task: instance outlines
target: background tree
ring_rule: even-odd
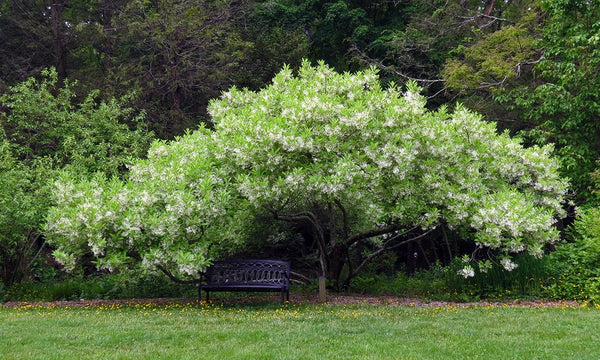
[[[53,174],[51,167],[43,161],[38,161],[28,166],[24,165],[14,157],[9,142],[2,138],[0,145],[0,206],[2,210],[0,214],[0,280],[7,287],[22,280],[33,266],[44,248],[38,229],[43,222],[47,210],[50,204],[49,198],[51,189],[45,179]]]
[[[32,78],[14,87],[0,97],[1,165],[1,181],[0,203],[3,209],[0,221],[0,266],[3,284],[9,285],[27,275],[34,261],[44,248],[44,239],[39,231],[51,203],[51,185],[60,170],[71,172],[79,177],[98,172],[114,176],[122,175],[130,158],[145,156],[152,135],[141,124],[143,115],[124,107],[117,101],[102,102],[97,99],[97,92],[91,93],[79,102],[75,103],[76,96],[69,81],[65,79],[62,86],[58,86],[58,74],[53,70],[45,70],[40,81]]]
[[[66,45],[65,30],[66,26],[63,14],[65,1],[58,1],[51,3],[41,0],[17,0],[2,2],[0,6],[0,40],[3,45],[0,49],[0,68],[1,72],[0,81],[4,82],[6,86],[14,85],[39,72],[44,68],[52,66],[58,69],[61,76],[65,76],[66,62]]]
[[[457,99],[469,107],[484,112],[488,120],[498,122],[499,126],[514,133],[531,128],[534,124],[523,119],[522,112],[515,109],[510,109],[497,101],[496,97],[504,96],[507,92],[533,81],[531,69],[541,56],[537,46],[535,31],[521,23],[517,25],[506,26],[470,45],[461,47],[454,52],[459,56],[447,60],[441,73],[448,92],[456,95]]]
[[[577,191],[577,201],[595,201],[589,192],[593,182],[589,175],[594,169],[600,154],[598,139],[600,135],[600,126],[597,120],[600,113],[598,88],[600,84],[600,79],[596,70],[600,64],[599,59],[598,25],[596,20],[600,14],[600,5],[596,2],[566,1],[562,2],[540,1],[546,15],[538,45],[542,50],[542,56],[533,69],[536,75],[533,81],[518,88],[500,99],[523,112],[523,118],[533,124],[531,131],[527,131],[527,138],[536,143],[554,142],[557,146],[557,151],[563,162],[562,172],[572,179],[573,186]]]
[[[308,1],[279,0],[260,2],[264,8],[269,10],[262,13],[263,17],[272,19],[286,29],[303,33],[309,45],[309,51],[308,56],[313,59],[322,59],[332,66],[341,71],[356,69],[357,64],[352,63],[350,53],[353,48],[357,47],[363,50],[370,47],[389,31],[404,27],[410,16],[419,6],[409,2],[371,1]]]
[[[125,170],[125,165],[130,157],[143,157],[153,136],[145,128],[143,122],[143,113],[136,113],[133,109],[124,107],[115,99],[105,102],[98,100],[98,91],[92,92],[82,99],[78,99],[69,81],[65,80],[62,87],[58,83],[58,73],[51,68],[42,72],[42,79],[38,80],[32,77],[18,85],[11,88],[10,91],[0,97],[0,103],[4,111],[0,113],[0,125],[8,140],[14,145],[17,158],[27,163],[40,158],[49,158],[57,169],[69,165],[76,167],[78,172],[92,173],[98,171],[116,176]]]
[[[102,181],[77,183],[68,178],[58,189],[59,199],[48,224],[48,235],[57,246],[56,256],[71,267],[84,249],[91,249],[102,264],[117,255],[116,264],[157,264],[189,276],[215,258],[209,245],[240,244],[257,219],[266,215],[289,225],[290,230],[301,234],[318,249],[320,272],[339,285],[354,277],[369,260],[401,244],[417,240],[439,226],[460,230],[473,241],[474,260],[478,260],[484,248],[501,257],[505,268],[511,270],[510,254],[526,251],[540,257],[544,246],[559,239],[553,223],[564,214],[561,205],[567,184],[557,174],[558,163],[549,156],[551,146],[526,148],[506,134],[498,135],[493,124],[481,121],[480,117],[462,108],[453,113],[426,111],[424,99],[412,84],[404,94],[394,87],[383,89],[374,70],[350,74],[339,74],[322,64],[314,68],[305,61],[296,76],[286,67],[273,80],[271,85],[257,92],[233,88],[211,103],[210,110],[215,130],[212,134],[202,129],[167,145],[156,143],[147,161],[133,167],[131,179],[126,183]],[[59,195],[66,192],[83,194],[76,198]],[[349,275],[342,279],[343,266],[350,266]],[[84,186],[88,191],[74,191]]]
[[[243,20],[244,2],[227,1],[161,0],[156,2],[131,1],[114,20],[117,30],[114,75],[117,83],[129,90],[136,89],[139,93],[137,107],[146,109],[154,130],[164,137],[183,134],[184,129],[195,126],[206,118],[205,107],[209,100],[231,84],[240,62],[246,59],[251,43],[243,41],[235,23]]]
[[[573,188],[576,192],[575,200],[580,204],[597,201],[590,193],[590,187],[593,183],[589,175],[594,170],[596,160],[600,155],[598,145],[597,100],[598,77],[595,70],[597,66],[597,27],[595,20],[598,14],[597,2],[560,1],[536,1],[528,7],[514,23],[508,23],[502,28],[455,52],[458,56],[448,60],[442,73],[449,89],[461,92],[460,99],[470,106],[484,112],[490,120],[498,120],[501,126],[520,133],[527,142],[541,144],[553,142],[563,164],[561,172],[572,179]]]
[[[238,27],[244,41],[252,44],[246,61],[240,63],[232,85],[258,90],[270,81],[275,74],[281,69],[282,64],[288,64],[295,67],[301,64],[302,59],[309,57],[310,45],[303,29],[289,24],[284,20],[276,16],[278,7],[276,3],[271,1],[257,1],[246,10],[247,14],[243,20],[243,26]]]
[[[487,1],[475,0],[471,1],[412,1],[400,6],[405,7],[402,11],[405,19],[402,26],[384,26],[376,39],[366,46],[354,46],[352,54],[354,59],[364,64],[374,65],[381,69],[384,76],[399,83],[404,83],[410,80],[416,81],[425,88],[425,93],[431,100],[429,106],[438,106],[454,99],[455,93],[445,93],[446,85],[440,75],[447,59],[460,58],[461,50],[483,39],[506,26],[512,25],[528,12],[531,5],[531,1]]]

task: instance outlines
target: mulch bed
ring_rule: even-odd
[[[497,302],[496,301],[462,302],[427,301],[414,298],[402,298],[394,296],[383,296],[345,295],[332,294],[327,297],[326,305],[378,305],[420,307],[502,307],[506,306],[529,308],[546,308],[575,307],[582,305],[575,301],[558,301],[538,300]],[[198,299],[188,298],[151,298],[145,299],[104,300],[102,299],[90,300],[39,302],[19,302],[9,301],[1,305],[5,308],[14,308],[26,306],[37,307],[91,307],[125,305],[123,306],[132,306],[143,304],[158,305],[156,306],[178,303],[183,304],[196,303]],[[228,305],[254,304],[279,300],[278,296],[252,295],[253,296],[217,297],[213,299],[214,303]],[[317,295],[291,294],[290,303],[295,304],[319,304]]]

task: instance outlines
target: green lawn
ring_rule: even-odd
[[[13,309],[0,308],[0,358],[7,359],[462,359],[600,359],[600,310],[592,308],[526,308],[498,307],[459,308],[455,307],[433,308],[396,307],[380,305],[326,306],[290,305],[283,308],[273,305],[255,305],[231,307],[216,305],[173,304],[169,305],[118,305],[83,308],[24,307]]]

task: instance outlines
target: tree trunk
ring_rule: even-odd
[[[346,260],[347,247],[343,244],[336,244],[330,252],[327,257],[328,265],[329,263],[327,278],[333,281],[335,286],[338,291],[342,282],[341,276]]]
[[[487,16],[491,16],[492,13],[494,9],[495,4],[495,0],[488,0],[485,6],[484,13]]]
[[[62,15],[66,5],[66,0],[55,0],[50,9],[51,13],[50,23],[53,40],[53,55],[59,80],[61,83],[66,77],[67,66],[66,63],[66,48],[64,35],[65,23]]]
[[[105,56],[104,59],[104,63],[105,71],[108,71],[112,66],[112,58],[114,54],[113,49],[113,36],[111,35],[115,30],[112,26],[112,21],[113,9],[111,0],[104,0],[102,6],[103,27],[104,35],[104,52]]]

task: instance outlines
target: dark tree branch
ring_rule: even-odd
[[[358,274],[362,268],[372,260],[385,252],[399,247],[408,243],[416,241],[423,238],[434,230],[435,228],[430,229],[421,234],[406,240],[400,242],[396,244],[390,245],[397,239],[405,235],[416,228],[410,230],[394,236],[387,240],[381,248],[369,255],[351,272],[345,282],[347,282]]]
[[[344,238],[348,236],[349,230],[348,216],[347,212],[345,208],[339,199],[335,199],[334,201],[335,203],[342,213],[343,223],[343,229],[344,235],[343,233]]]
[[[520,68],[524,65],[535,65],[539,63],[544,59],[544,55],[541,55],[537,60],[529,61],[523,61],[519,62],[516,66],[516,73],[517,77],[520,77],[521,75],[522,69]]]
[[[187,280],[183,280],[174,276],[171,272],[161,265],[156,265],[157,269],[158,269],[164,273],[170,279],[176,283],[181,284],[197,284],[199,281],[199,279]]]
[[[361,59],[370,65],[394,74],[407,80],[411,80],[423,84],[430,84],[444,82],[444,79],[425,79],[415,78],[401,72],[392,67],[386,65],[380,60],[376,60],[371,58],[354,44],[353,44],[350,51],[358,54]]]
[[[392,224],[384,226],[374,229],[365,231],[354,235],[347,238],[344,242],[344,246],[349,246],[361,240],[367,239],[373,237],[386,234],[391,233],[400,229],[400,225],[396,224]]]
[[[298,278],[299,279],[291,279],[291,281],[295,283],[304,285],[309,284],[311,283],[311,279],[308,277],[304,275],[297,272],[290,271],[290,276]]]
[[[328,269],[327,254],[327,245],[326,245],[324,232],[317,218],[313,213],[308,211],[302,212],[296,214],[284,215],[279,214],[273,210],[272,213],[275,219],[294,223],[302,221],[307,221],[311,226],[316,236],[315,236],[317,243],[319,247],[320,257],[320,262],[321,268],[323,275],[327,274]]]
[[[31,268],[36,259],[40,256],[42,252],[45,247],[46,243],[44,240],[41,245],[33,257],[32,257],[27,265],[27,269]],[[37,241],[37,240],[41,238],[40,234],[37,233],[37,232],[33,232],[35,233],[30,235],[34,235],[34,236],[30,243],[30,249],[32,249]]]
[[[457,26],[462,27],[472,22],[478,21],[478,20],[482,19],[491,20],[486,23],[479,25],[479,28],[482,29],[486,28],[498,22],[505,22],[511,24],[515,24],[515,22],[505,18],[502,18],[484,14],[479,14],[472,16],[459,16],[459,20],[460,19],[464,21]]]

